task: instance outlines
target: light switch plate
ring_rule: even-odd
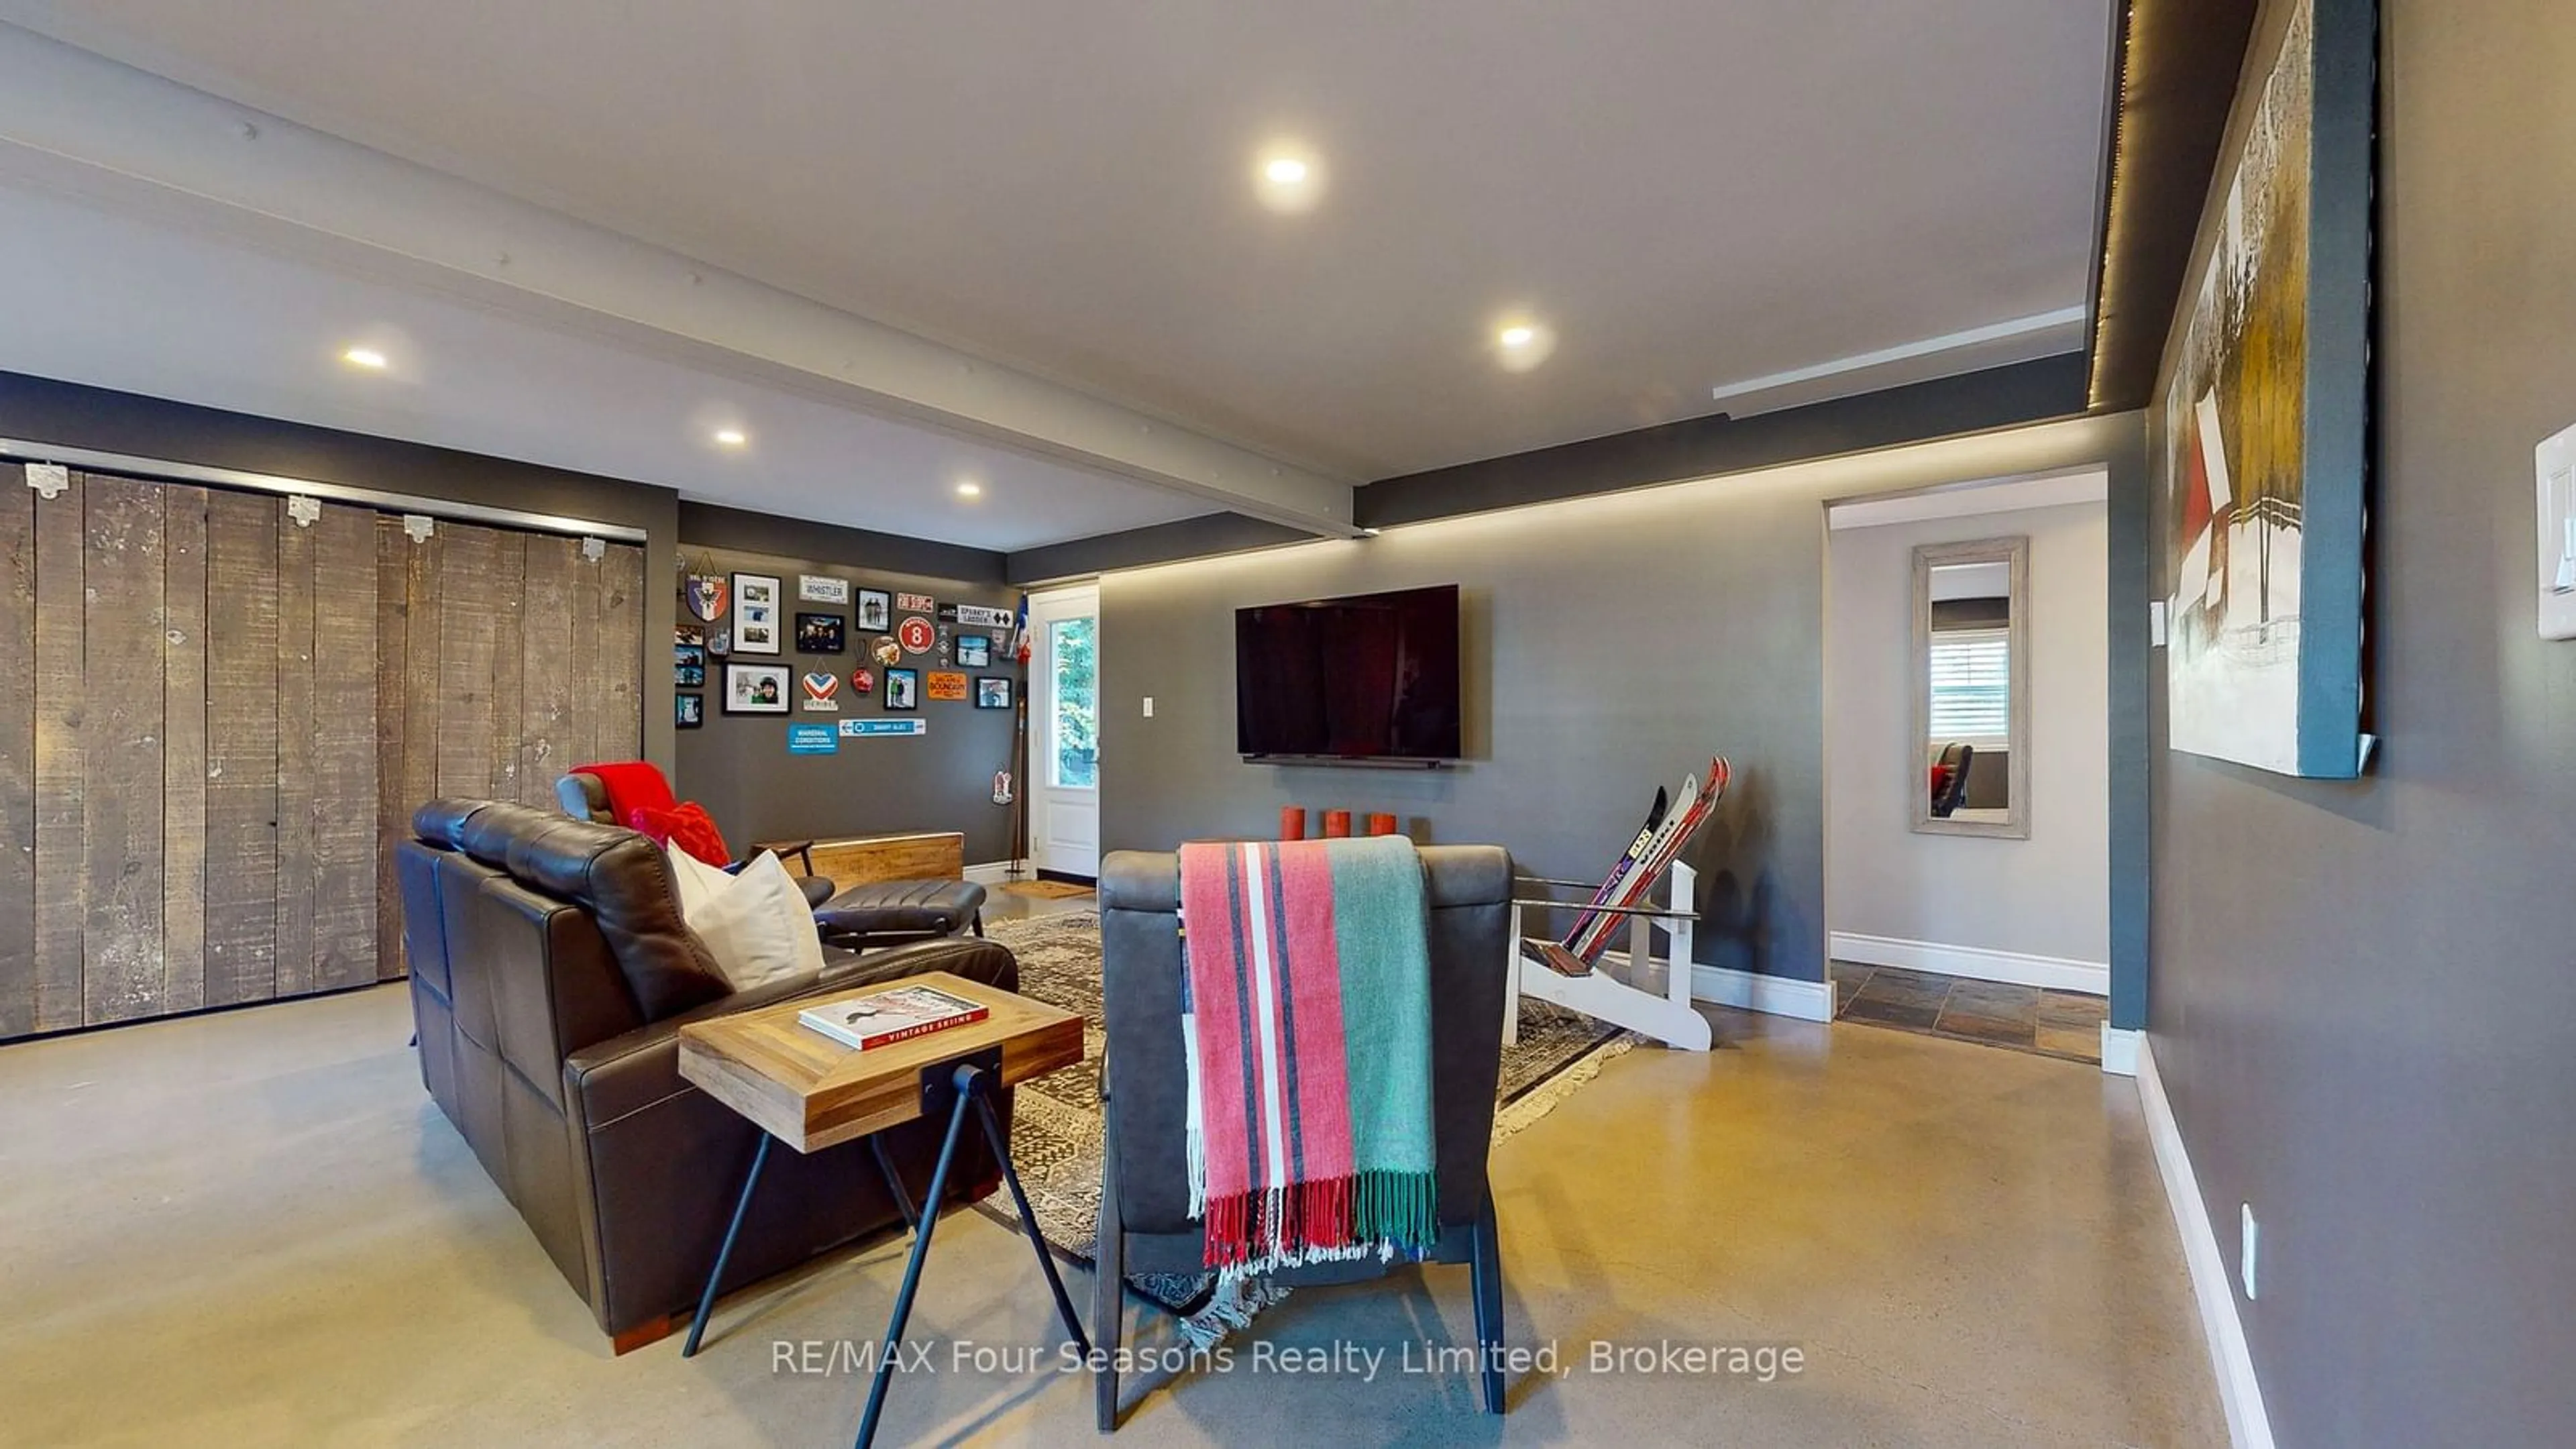
[[[2541,443],[2536,450],[2538,628],[2541,637],[2555,639],[2576,638],[2576,427],[2572,427]]]
[[[2150,627],[2151,647],[2166,647],[2168,640],[2168,627],[2167,602],[2163,600],[2150,601]]]
[[[1151,719],[1154,715],[1154,699],[1150,696],[1143,697],[1142,708],[1143,717]]]

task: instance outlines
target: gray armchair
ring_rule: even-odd
[[[1183,962],[1178,930],[1178,860],[1170,853],[1117,852],[1103,860],[1100,881],[1107,1044],[1103,1087],[1106,1131],[1092,1336],[1106,1366],[1096,1377],[1098,1423],[1103,1431],[1115,1429],[1120,1405],[1116,1355],[1122,1339],[1125,1274],[1202,1272],[1202,1228],[1189,1214],[1185,1160],[1186,1082],[1178,1015]],[[1496,1218],[1487,1179],[1509,961],[1510,856],[1498,846],[1424,847],[1430,913],[1437,1194],[1441,1234],[1431,1261],[1471,1264],[1486,1410],[1502,1413],[1502,1294]],[[1315,1264],[1277,1276],[1290,1284],[1354,1281],[1387,1271],[1375,1262]]]

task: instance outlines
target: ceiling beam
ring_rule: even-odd
[[[439,172],[0,23],[0,176],[357,276],[447,296],[755,385],[775,387],[1162,487],[1256,518],[1326,536],[1352,536],[1353,484],[804,298]]]

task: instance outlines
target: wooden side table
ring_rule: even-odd
[[[681,1028],[678,1070],[689,1081],[764,1130],[681,1352],[694,1356],[773,1142],[809,1153],[865,1137],[914,1239],[856,1441],[866,1447],[873,1440],[965,1122],[976,1116],[994,1153],[1068,1334],[1087,1359],[1091,1351],[1014,1168],[990,1098],[992,1093],[1081,1060],[1082,1018],[1003,990],[939,971],[833,995],[806,998]],[[798,1023],[799,1011],[910,985],[929,986],[979,1002],[990,1011],[985,1020],[865,1051],[854,1050]],[[887,1128],[944,1113],[948,1123],[924,1204],[916,1210],[879,1135]]]

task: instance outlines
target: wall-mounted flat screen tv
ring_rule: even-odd
[[[1445,761],[1461,756],[1459,592],[1457,585],[1259,606],[1236,611],[1237,747],[1246,756]]]

